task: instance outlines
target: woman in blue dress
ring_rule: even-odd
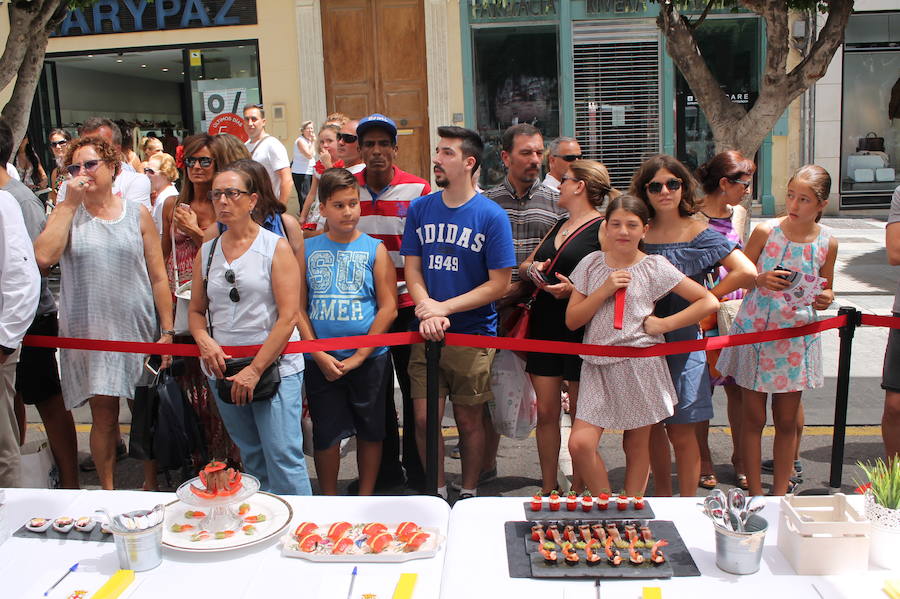
[[[630,193],[642,199],[648,207],[651,216],[650,227],[645,239],[644,253],[663,255],[685,275],[702,284],[708,273],[723,265],[728,272],[711,291],[718,299],[737,289],[753,287],[756,272],[753,263],[726,237],[708,228],[706,223],[693,217],[696,184],[687,168],[671,155],[656,155],[645,161],[632,179]],[[678,400],[674,415],[654,427],[651,437],[651,466],[656,496],[672,495],[670,441],[674,449],[681,496],[695,496],[700,473],[700,456],[695,424],[709,420],[713,417],[712,397],[705,352],[695,352],[666,356]],[[655,315],[665,317],[686,308],[685,300],[671,293],[657,302]],[[666,342],[701,339],[702,334],[697,324],[665,334]]]

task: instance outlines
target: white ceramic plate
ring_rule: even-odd
[[[430,558],[435,556],[443,538],[438,529],[430,527],[421,527],[422,531],[428,533],[429,537],[418,550],[410,552],[394,551],[387,550],[381,553],[340,554],[336,555],[325,553],[312,553],[300,551],[298,544],[291,531],[282,536],[282,554],[287,557],[295,557],[315,562],[373,563],[398,563],[418,559]],[[389,532],[393,532],[399,523],[386,524]],[[328,524],[317,531],[324,537],[328,529]]]
[[[196,528],[190,531],[176,533],[171,530],[172,525],[189,523],[197,526],[198,520],[185,518],[184,513],[189,510],[196,511],[196,507],[177,500],[167,504],[162,540],[163,545],[178,550],[204,553],[223,551],[251,546],[277,536],[283,532],[293,517],[292,507],[280,497],[264,492],[258,492],[244,502],[250,505],[248,515],[265,514],[265,521],[255,524],[256,533],[249,536],[238,530],[234,536],[224,539],[212,538],[195,542],[190,540],[192,535],[197,532]]]

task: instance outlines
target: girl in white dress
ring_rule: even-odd
[[[626,195],[612,200],[607,207],[605,222],[601,225],[602,251],[591,253],[583,259],[572,273],[571,282],[574,286],[566,314],[566,326],[573,330],[586,325],[584,343],[644,347],[663,342],[663,334],[699,321],[717,309],[717,299],[697,283],[685,276],[662,256],[643,254],[640,244],[648,228],[649,214],[642,200]],[[649,443],[651,426],[673,414],[677,398],[664,356],[633,358],[583,355],[579,409],[571,430],[569,448],[575,470],[582,473],[587,488],[596,493],[609,491],[609,481],[600,465],[596,450],[605,428],[625,429],[623,444],[626,455],[625,493],[632,496],[643,495],[650,467]],[[672,291],[691,303],[683,310],[665,318],[653,317],[655,302]],[[615,323],[615,296],[618,289],[626,289],[622,323]]]

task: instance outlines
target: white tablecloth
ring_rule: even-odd
[[[755,599],[789,597],[793,599],[872,598],[887,597],[881,591],[885,579],[900,579],[900,571],[889,571],[870,566],[869,572],[823,577],[798,576],[777,547],[779,498],[770,498],[761,515],[769,522],[760,571],[753,575],[737,576],[719,570],[715,564],[715,543],[713,525],[700,511],[697,498],[648,498],[657,519],[673,520],[703,576],[662,580],[628,581],[601,580],[601,595],[605,598],[639,598],[643,587],[661,587],[664,599],[682,598],[693,599],[711,592],[730,599],[745,597]],[[470,499],[456,503],[452,511],[441,591],[442,598],[511,597],[518,599],[546,599],[550,597],[572,599],[592,599],[596,597],[593,580],[574,581],[509,578],[505,546],[504,521],[525,520],[523,505],[527,498],[491,497]],[[862,497],[850,498],[856,508],[862,510]]]
[[[352,564],[322,564],[281,556],[279,543],[272,540],[252,547],[208,554],[196,554],[164,548],[162,565],[152,570],[137,573],[137,578],[121,599],[244,598],[346,596]],[[51,594],[51,598],[64,598],[75,589],[94,591],[119,568],[114,543],[70,541],[11,537],[0,546],[0,595],[20,599],[39,597],[76,561],[80,568]],[[436,527],[446,536],[450,511],[445,501],[425,496],[400,497],[284,497],[295,512],[290,530],[303,520],[324,523],[344,520],[352,522],[380,521],[387,523],[411,520],[422,526]],[[103,506],[113,513],[149,508],[175,499],[174,494],[133,491],[80,491],[7,489],[2,524],[12,533],[33,516],[50,517],[91,515],[94,509]],[[397,580],[401,573],[418,573],[414,599],[430,599],[438,596],[445,549],[445,542],[434,558],[414,560],[397,564],[360,564],[359,576]]]

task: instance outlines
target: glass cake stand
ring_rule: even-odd
[[[205,491],[205,485],[196,477],[185,482],[176,490],[177,497],[183,503],[200,508],[206,515],[200,522],[201,529],[213,533],[228,530],[238,530],[244,521],[238,514],[238,506],[243,502],[258,492],[260,485],[258,479],[251,475],[242,472],[241,479],[242,487],[235,493],[229,496],[218,497],[210,499],[201,498],[191,491],[192,486]]]

